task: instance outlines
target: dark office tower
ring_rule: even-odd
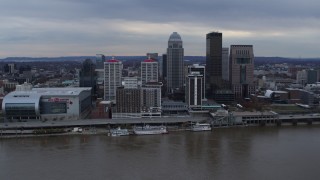
[[[95,70],[95,66],[91,60],[90,59],[86,59],[82,64],[82,66],[80,72],[80,82],[79,86],[82,87],[92,87],[92,97],[95,94],[96,90],[96,79]]]
[[[311,70],[307,70],[307,82],[308,84],[312,84],[318,82],[318,70],[310,69]]]
[[[229,81],[229,48],[222,48],[222,78],[227,81]]]
[[[223,88],[222,71],[222,33],[216,32],[211,32],[206,35],[206,82],[208,90],[207,96],[209,97],[213,97],[215,92],[216,91]]]
[[[106,59],[105,60],[105,55],[101,54],[96,54],[96,68],[99,69],[104,69],[104,63]]]
[[[167,78],[167,54],[163,54],[162,57],[162,78],[165,79]]]
[[[167,93],[171,94],[172,93],[176,92],[183,91],[184,81],[184,59],[183,61],[184,55],[183,43],[180,36],[177,32],[173,32],[170,36],[168,43],[167,54]]]
[[[249,97],[250,94],[255,93],[255,88],[253,76],[254,66],[254,61],[253,46],[251,45],[231,45],[230,52],[230,79],[234,94],[236,99],[242,98]]]

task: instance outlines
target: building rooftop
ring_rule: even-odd
[[[121,61],[114,59],[110,59],[112,60],[106,60],[106,62],[119,62]]]
[[[142,62],[158,62],[152,59],[147,59]]]
[[[28,91],[14,91],[6,95],[9,97],[11,96],[12,97],[39,97],[42,95],[67,95],[78,96],[82,91],[86,91],[87,90],[91,91],[91,87],[70,87],[66,88],[33,88],[32,90]]]
[[[266,115],[271,115],[269,116],[277,115],[269,111],[259,112],[261,111],[252,112],[246,111],[242,112],[238,112],[234,111],[235,112],[232,112],[234,116],[257,116]]]
[[[176,32],[174,32],[170,35],[169,40],[170,41],[182,41],[181,36]]]
[[[112,59],[104,61],[107,62],[111,63],[114,62],[122,62],[118,60],[116,60],[113,56]]]

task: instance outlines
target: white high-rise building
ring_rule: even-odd
[[[123,66],[122,62],[113,58],[110,60],[106,60],[108,61],[104,62],[104,99],[110,101],[115,101],[116,99],[116,89],[122,85],[122,72]]]
[[[187,70],[188,75],[193,74],[195,72],[199,72],[200,75],[202,75],[202,97],[203,99],[207,98],[205,96],[205,88],[206,90],[205,84],[206,80],[205,82],[205,66],[197,64],[192,64],[194,65],[189,65],[188,68],[188,72]],[[186,76],[187,78],[189,77],[187,76]]]
[[[198,72],[192,72],[187,76],[186,87],[185,100],[189,107],[200,107],[202,106],[203,94],[203,89],[202,91],[204,81],[203,80],[203,75]]]
[[[146,60],[145,59],[142,63],[141,61],[141,77],[142,85],[143,85],[149,82],[158,82],[159,75],[158,70],[158,62],[150,58]]]
[[[172,93],[176,90],[183,90],[184,86],[184,54],[183,43],[181,37],[177,32],[173,32],[170,36],[169,38],[167,52],[167,93]]]

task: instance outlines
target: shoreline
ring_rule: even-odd
[[[3,131],[0,132],[0,140],[3,139],[23,138],[36,137],[45,137],[66,136],[84,136],[103,135],[108,136],[109,130],[109,129],[99,127],[95,127],[95,128],[85,130],[82,132],[74,132],[54,133],[42,134],[24,133],[20,133],[24,131],[21,131],[16,133],[8,134],[3,134],[2,135]],[[224,129],[243,128],[248,128],[259,127],[263,128],[276,127],[299,127],[303,126],[305,127],[310,126],[308,127],[316,126],[320,126],[320,123],[309,125],[311,124],[302,124],[294,125],[290,123],[284,123],[286,124],[282,124],[279,126],[273,124],[263,125],[265,126],[257,125],[242,125],[228,126],[212,127],[213,129],[211,132],[214,132],[214,129]],[[170,128],[170,126],[167,126],[169,134],[172,132],[190,131],[190,127],[178,127],[178,128],[175,126]],[[133,130],[129,129],[130,133]],[[132,137],[133,134],[128,135]]]

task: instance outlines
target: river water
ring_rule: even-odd
[[[278,179],[299,180],[303,179],[314,180],[320,179],[320,126],[289,126],[287,127],[256,127],[216,129],[212,132],[171,132],[166,135],[132,136],[122,137],[108,137],[104,135],[90,135],[43,137],[36,137],[0,139],[0,180],[26,179],[37,180],[85,179],[83,180],[130,179],[219,179],[237,180],[241,179],[248,180]]]

